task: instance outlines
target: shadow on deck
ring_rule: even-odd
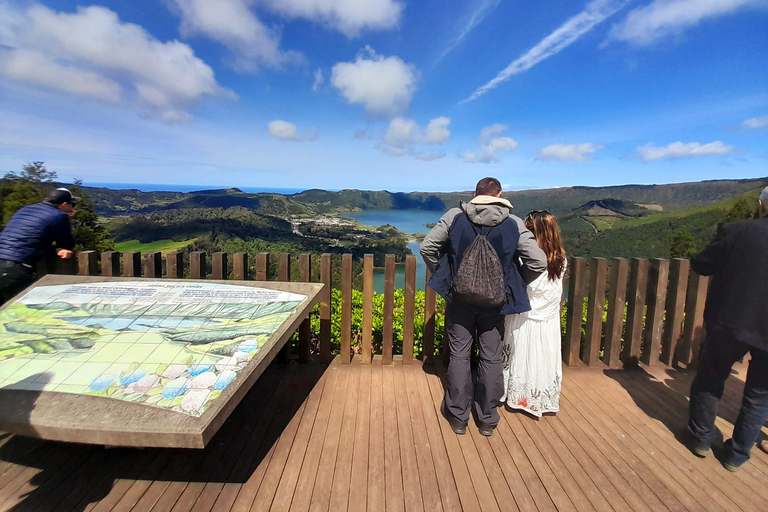
[[[629,371],[590,367],[565,368],[560,413],[537,420],[522,414],[505,411],[493,438],[482,437],[472,425],[465,436],[455,436],[437,411],[442,397],[442,366],[402,365],[382,366],[376,359],[373,365],[271,365],[205,450],[127,449],[65,444],[0,434],[0,510],[127,511],[363,510],[400,511],[444,510],[521,511],[763,511],[768,509],[768,456],[756,449],[750,462],[737,473],[727,473],[713,457],[698,460],[674,436],[685,426],[691,374],[666,367]],[[739,405],[744,366],[729,380],[717,426],[729,438]]]

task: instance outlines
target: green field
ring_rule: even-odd
[[[142,243],[137,240],[131,240],[115,244],[115,251],[126,252],[133,251],[146,252],[159,251],[165,254],[166,253],[180,250],[197,240],[197,238],[193,238],[185,241],[175,241],[168,239],[155,241],[148,243]]]

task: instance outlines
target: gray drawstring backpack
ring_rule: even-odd
[[[503,268],[496,251],[487,239],[487,235],[479,233],[467,214],[469,222],[475,233],[475,238],[463,254],[462,260],[453,280],[454,295],[462,301],[472,305],[489,308],[498,308],[504,305],[507,301]],[[467,215],[462,204],[461,209]]]

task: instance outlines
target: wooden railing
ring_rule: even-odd
[[[709,279],[690,271],[690,262],[684,259],[614,259],[576,257],[571,259],[566,277],[567,308],[562,350],[563,362],[569,366],[602,364],[613,367],[638,363],[695,366],[700,344],[704,337],[703,312]],[[213,254],[210,275],[206,275],[207,262],[205,252],[192,252],[189,256],[189,271],[185,272],[183,254],[176,252],[167,254],[164,275],[161,252],[128,252],[120,253],[86,251],[78,253],[77,260],[58,260],[53,271],[68,274],[160,278],[221,279],[228,279],[228,254],[220,252]],[[332,256],[323,253],[320,257],[320,282],[325,284],[319,313],[320,325],[316,355],[322,363],[332,359],[331,331],[332,319],[340,317],[341,332],[339,352],[342,364],[350,363],[352,355],[352,307],[353,269],[351,254],[343,254],[341,260],[341,311],[331,311]],[[269,275],[271,253],[259,253],[250,266],[248,254],[237,253],[232,256],[232,275],[235,280],[290,280],[292,255],[285,253],[277,254],[277,275]],[[414,335],[416,272],[416,256],[408,255],[405,261],[404,307],[402,339],[402,363],[410,364],[414,356]],[[371,363],[373,355],[372,330],[373,308],[373,254],[364,256],[362,329],[359,351],[363,364]],[[383,310],[382,363],[389,364],[393,359],[393,312],[395,289],[395,255],[386,255]],[[435,354],[436,299],[434,290],[426,286],[422,350],[416,357]],[[312,356],[310,324],[307,318],[298,329],[298,357],[300,362],[308,362]],[[312,255],[302,253],[298,258],[299,281],[310,281]]]

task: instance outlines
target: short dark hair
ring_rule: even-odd
[[[501,185],[498,179],[490,177],[487,177],[482,179],[477,183],[475,193],[476,196],[481,195],[495,195],[502,191]]]

